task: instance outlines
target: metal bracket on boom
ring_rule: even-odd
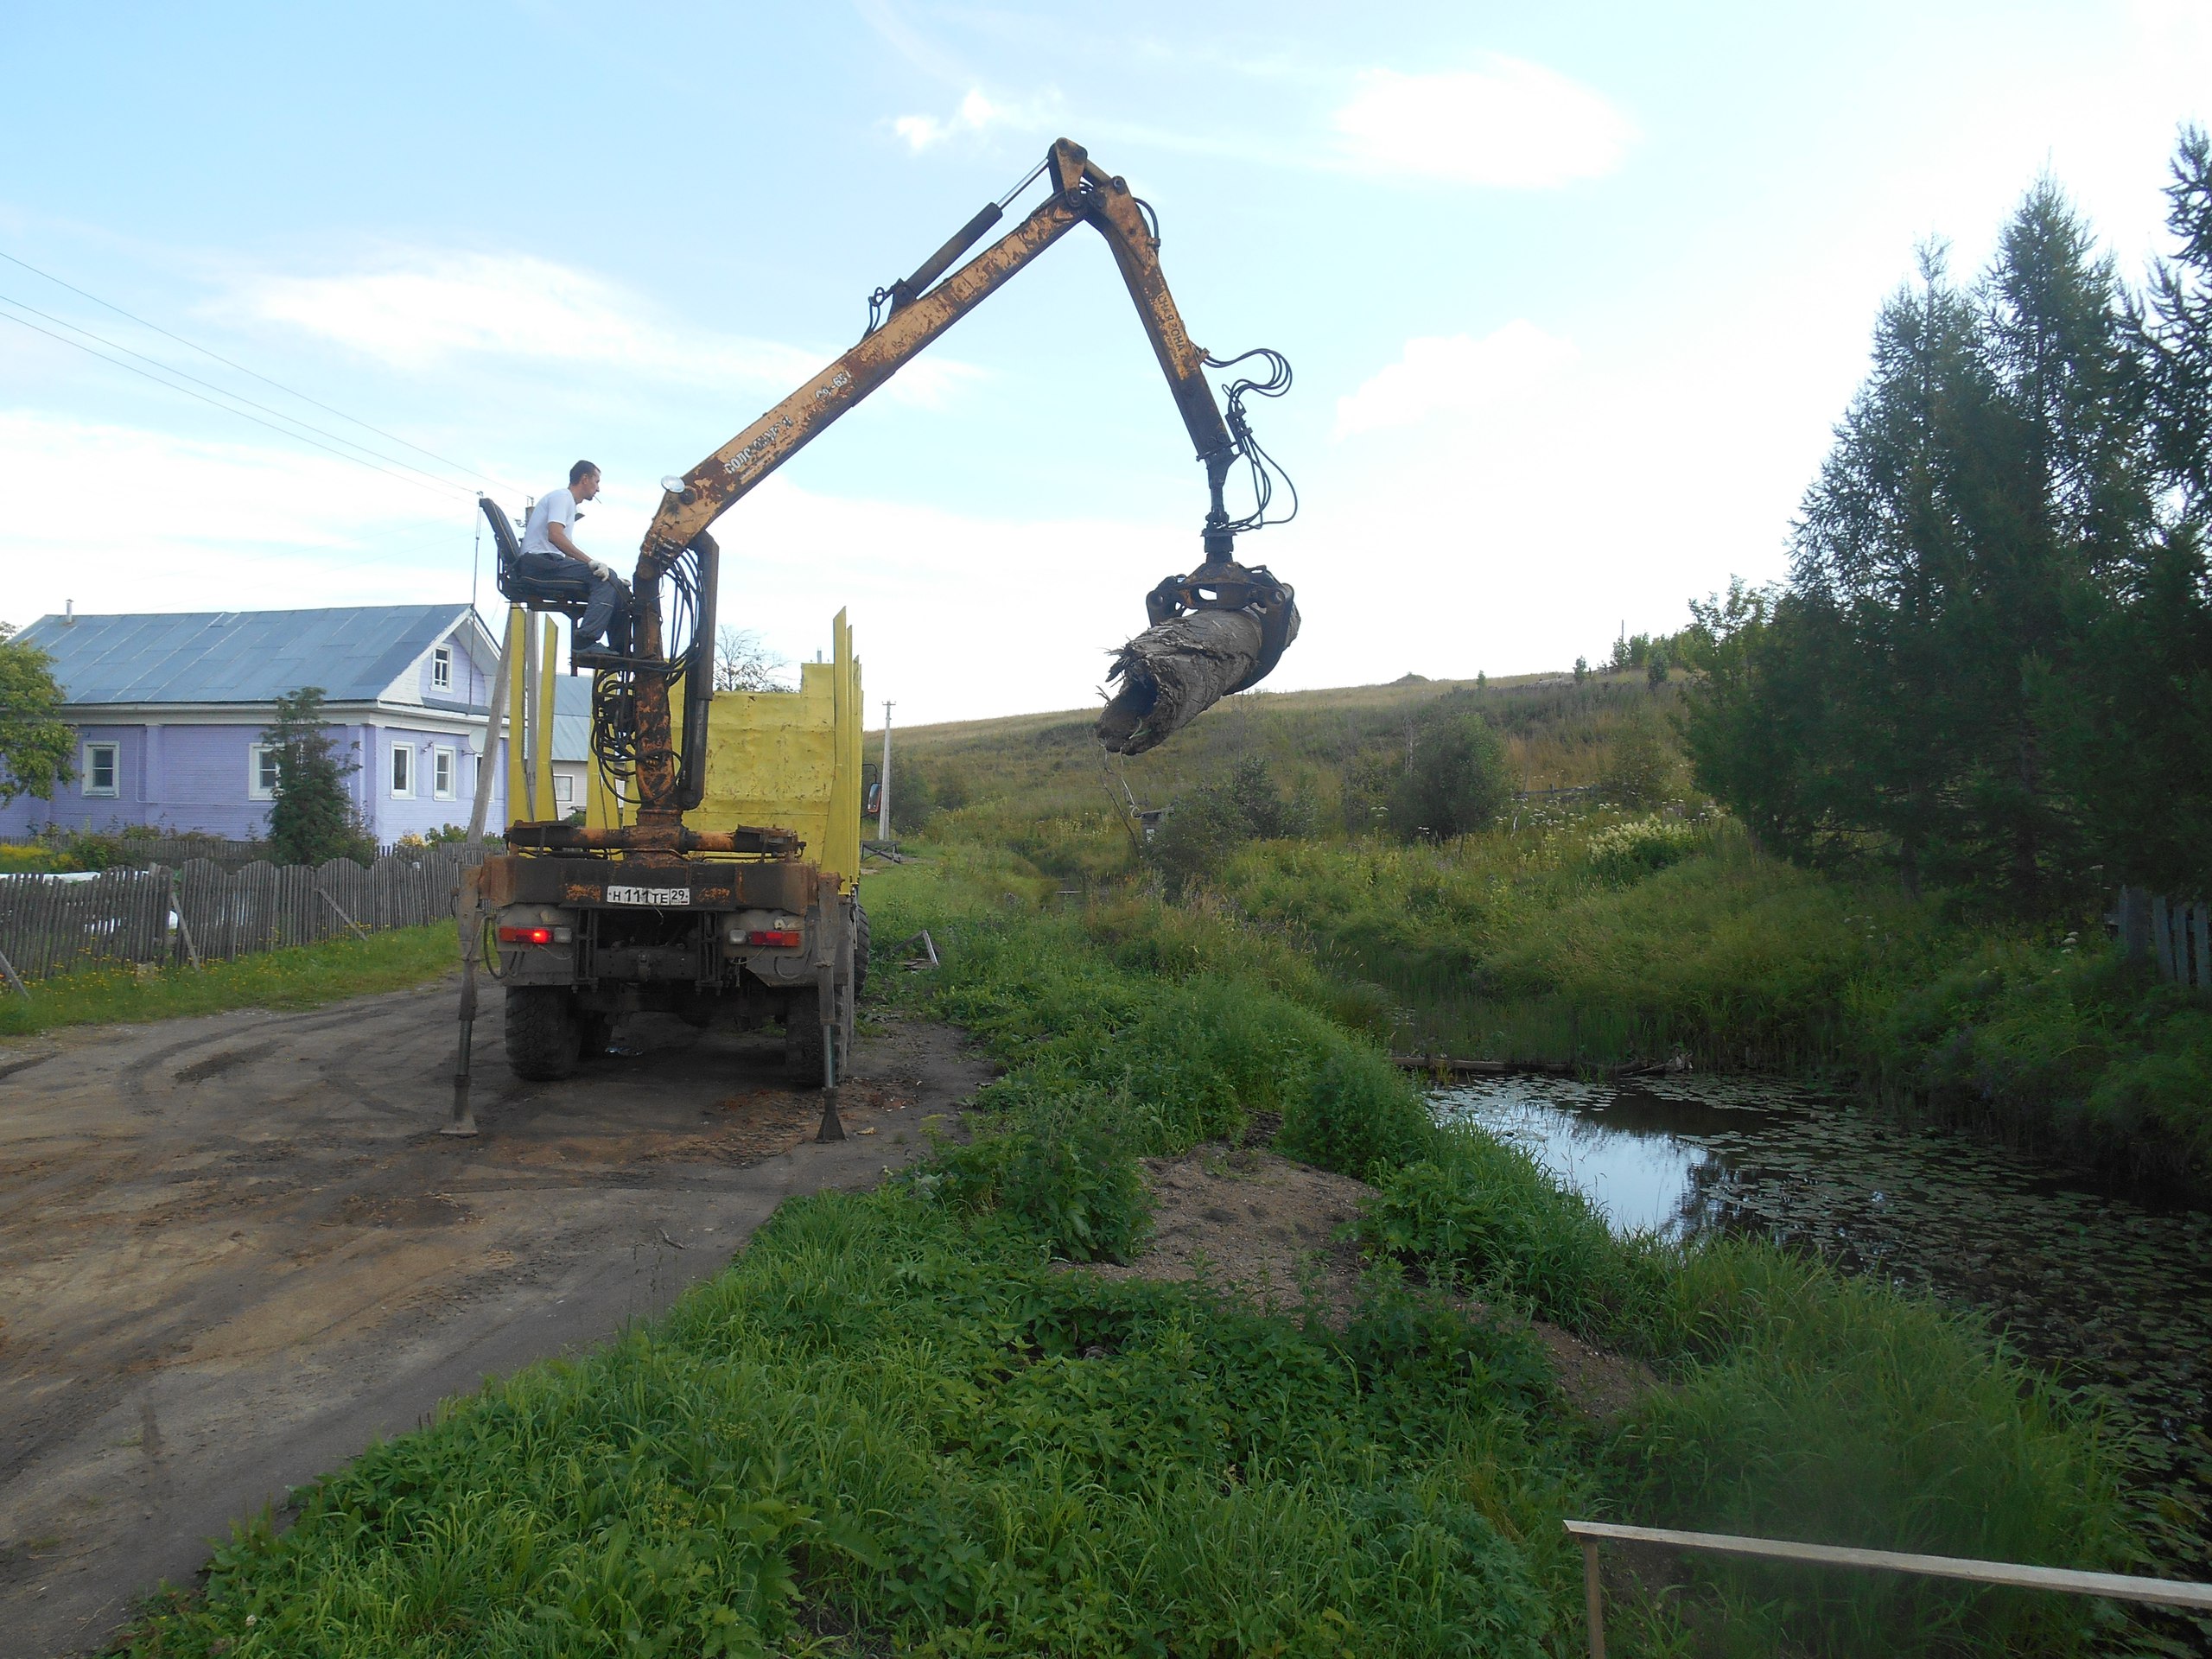
[[[1196,610],[1247,611],[1261,623],[1262,649],[1250,672],[1230,689],[1230,695],[1258,683],[1274,669],[1294,636],[1296,615],[1294,588],[1274,578],[1266,566],[1246,567],[1230,560],[1213,560],[1185,575],[1171,575],[1161,582],[1145,597],[1148,625],[1154,627]]]

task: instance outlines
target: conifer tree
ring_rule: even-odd
[[[374,851],[362,829],[344,780],[359,769],[357,762],[338,757],[322,709],[323,689],[308,685],[276,700],[276,721],[262,732],[262,741],[276,753],[277,774],[268,835],[272,859],[281,864],[317,864],[344,856],[364,861]]]

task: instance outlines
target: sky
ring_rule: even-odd
[[[858,338],[870,290],[905,273],[1067,136],[1156,208],[1163,267],[1192,337],[1220,357],[1262,345],[1287,354],[1297,381],[1254,422],[1298,487],[1299,516],[1239,543],[1297,588],[1304,626],[1270,690],[1560,670],[1629,632],[1680,626],[1690,598],[1785,571],[1791,518],[1866,369],[1872,323],[1931,238],[1971,277],[2022,194],[2046,172],[2064,188],[2131,278],[2167,247],[2161,189],[2181,124],[2212,121],[2212,7],[2202,0],[1855,5],[1121,4],[1104,9],[906,3],[582,6],[569,3],[64,7],[0,3],[0,616],[462,601],[495,607],[475,493],[517,514],[584,457],[605,470],[577,541],[626,572],[659,492]],[[826,646],[833,613],[849,611],[874,701],[895,700],[899,724],[1084,706],[1155,582],[1198,563],[1203,476],[1104,246],[1080,230],[1046,254],[721,520],[722,617],[796,662]]]

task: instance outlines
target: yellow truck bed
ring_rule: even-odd
[[[702,830],[746,826],[783,828],[797,833],[805,842],[805,857],[837,878],[841,889],[849,892],[860,875],[863,762],[861,671],[843,610],[833,620],[830,661],[803,664],[797,692],[717,691],[709,711],[705,797],[700,807],[684,816],[687,825]],[[595,766],[591,774],[589,821],[612,823]],[[671,701],[671,723],[681,728],[681,685]]]

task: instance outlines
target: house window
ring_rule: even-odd
[[[394,743],[390,749],[390,791],[392,798],[404,799],[412,798],[414,795],[413,749],[409,743]]]
[[[281,781],[279,764],[280,750],[271,745],[254,744],[249,747],[249,798],[257,800],[270,800],[276,798]]]
[[[572,775],[556,772],[554,778],[554,787],[556,804],[563,809],[572,807],[575,795],[575,780]]]
[[[448,645],[440,645],[434,650],[431,666],[431,687],[436,690],[450,690],[452,684],[452,648]]]
[[[115,797],[118,793],[118,745],[111,743],[87,743],[84,749],[82,772],[84,780],[83,795],[89,797]]]
[[[433,797],[439,800],[450,801],[455,798],[455,750],[451,747],[439,746],[433,748]]]

